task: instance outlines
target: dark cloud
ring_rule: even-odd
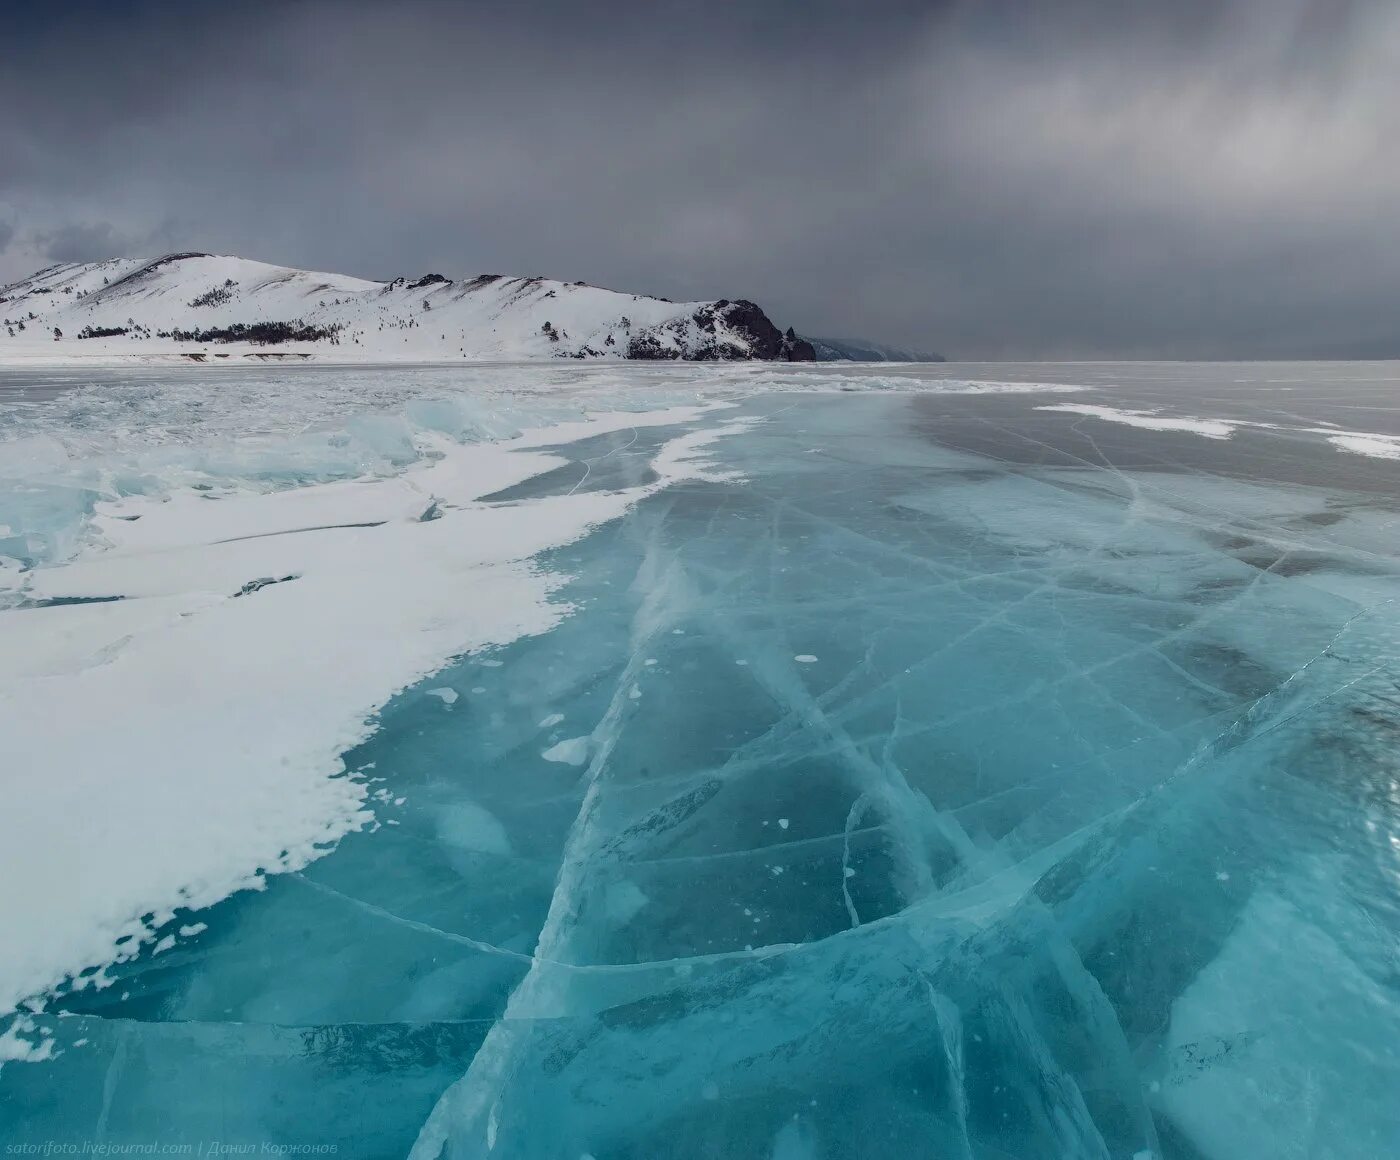
[[[376,277],[425,270],[547,273],[672,296],[752,296],[799,330],[863,335],[970,356],[1226,356],[1399,353],[1400,234],[1390,224],[1400,187],[1400,11],[1384,0],[968,0],[958,3],[572,3],[298,2],[170,7],[156,3],[31,5],[16,13],[0,52],[0,106],[25,113],[0,120],[0,207],[33,226],[0,260],[0,273],[20,275],[19,259],[96,257],[102,248],[203,248]]]
[[[0,254],[4,253],[15,234],[15,226],[11,223],[0,219]]]
[[[90,262],[123,255],[130,243],[128,239],[119,234],[109,222],[96,223],[69,223],[50,230],[36,232],[31,239],[34,246],[52,263]]]

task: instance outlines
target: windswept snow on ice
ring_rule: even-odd
[[[320,856],[342,835],[371,822],[363,784],[346,774],[339,756],[368,733],[370,717],[398,690],[437,669],[451,657],[547,630],[570,610],[552,597],[564,578],[533,566],[530,558],[615,518],[648,494],[705,471],[704,449],[732,427],[712,408],[692,406],[601,415],[527,432],[503,443],[464,446],[439,439],[430,458],[396,476],[339,481],[277,491],[164,489],[101,502],[73,557],[12,575],[11,609],[0,613],[0,722],[8,800],[0,818],[0,923],[6,949],[0,960],[0,1013],[82,971],[74,986],[103,985],[103,966],[131,957],[182,908],[197,909]],[[477,500],[568,462],[539,448],[622,430],[676,426],[694,429],[663,442],[652,460],[652,483],[497,504]],[[452,689],[436,689],[445,706],[457,697]]]
[[[1344,431],[1321,428],[1312,428],[1310,432],[1324,435],[1331,444],[1339,450],[1375,458],[1400,459],[1400,436]]]
[[[1400,459],[1400,436],[1346,430],[1335,427],[1301,426],[1237,419],[1201,418],[1165,415],[1156,410],[1137,410],[1098,405],[1067,403],[1039,405],[1036,409],[1082,415],[1148,430],[1168,432],[1186,432],[1214,439],[1229,439],[1238,429],[1271,430],[1296,434],[1321,436],[1338,451],[1375,458]]]
[[[1067,394],[1083,392],[1092,389],[1081,384],[952,377],[929,373],[927,368],[915,366],[893,370],[880,366],[878,373],[843,371],[824,364],[819,371],[803,366],[762,364],[737,369],[754,389],[779,389],[787,391],[881,391],[968,395],[1033,394]]]
[[[1124,409],[1105,406],[1082,404],[1048,404],[1036,408],[1040,410],[1073,413],[1150,430],[1188,432],[1215,439],[1229,439],[1240,424],[1223,420],[1161,415],[1158,411]]]

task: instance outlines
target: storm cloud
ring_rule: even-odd
[[[1400,8],[1385,0],[1181,0],[998,0],[937,4],[800,2],[603,4],[288,2],[282,3],[13,5],[0,60],[0,282],[49,263],[190,247],[373,277],[432,271],[540,273],[673,297],[751,297],[798,330],[928,346],[958,357],[1272,357],[1400,354]]]

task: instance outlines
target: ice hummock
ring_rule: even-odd
[[[548,628],[454,660],[392,698],[343,762],[362,779],[381,829],[347,835],[333,854],[204,911],[205,929],[113,968],[111,988],[78,992],[31,1020],[54,1058],[4,1069],[5,1115],[25,1137],[100,1122],[106,1140],[139,1140],[157,1123],[170,1138],[335,1143],[345,1155],[553,1157],[1198,1156],[1386,1155],[1395,1144],[1397,871],[1395,515],[1359,492],[1086,463],[1016,465],[930,440],[907,397],[762,398],[648,433],[565,431],[530,451],[564,462],[492,493],[501,510],[644,487],[622,513],[532,560],[564,615]],[[706,445],[714,466],[653,487],[674,440],[724,424],[729,434]],[[1142,438],[1213,443],[1190,431],[1148,431]],[[256,592],[247,603],[297,591],[300,579]]]

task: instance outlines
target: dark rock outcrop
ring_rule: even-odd
[[[796,335],[792,327],[789,327],[783,337],[783,357],[788,361],[799,362],[816,361],[816,352],[811,342]]]
[[[704,330],[713,331],[716,319],[746,339],[751,353],[747,355],[726,343],[716,343],[716,352],[709,358],[740,358],[749,357],[762,360],[813,361],[816,355],[810,344],[797,337],[790,327],[785,336],[755,303],[745,300],[730,301],[722,299],[696,312],[695,321]]]
[[[757,305],[746,300],[732,301],[723,299],[702,306],[687,319],[680,318],[629,334],[623,354],[626,359],[660,361],[710,361],[775,360],[812,361],[815,357],[812,346],[789,329],[786,335],[778,329]],[[623,318],[623,329],[631,330],[630,320]],[[697,342],[695,330],[701,333]]]

